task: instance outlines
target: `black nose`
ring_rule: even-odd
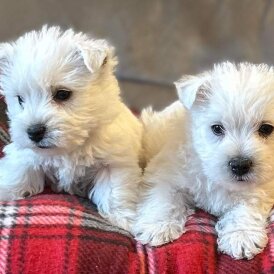
[[[234,158],[229,161],[229,165],[231,169],[232,173],[238,176],[241,176],[249,172],[250,169],[252,165],[252,161],[250,159],[242,157],[238,157]]]
[[[37,142],[41,141],[44,137],[46,131],[46,127],[42,124],[36,124],[31,126],[27,129],[27,133],[29,137],[32,141]]]

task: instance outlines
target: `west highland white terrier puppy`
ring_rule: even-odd
[[[50,178],[56,186],[57,190],[89,197],[97,206],[100,214],[106,217],[113,223],[128,230],[135,213],[137,190],[141,175],[141,170],[138,164],[141,148],[142,125],[126,106],[121,102],[119,86],[113,72],[115,66],[117,62],[113,52],[113,48],[104,40],[95,40],[82,33],[76,33],[71,29],[63,31],[58,27],[44,27],[40,32],[32,31],[24,35],[14,42],[0,44],[0,52],[1,88],[7,103],[12,143],[5,147],[5,156],[0,162],[0,200],[4,201],[19,199],[42,192],[45,184],[45,177]]]
[[[144,147],[148,163],[144,176],[145,186],[143,198],[138,208],[138,218],[134,227],[135,237],[144,244],[148,243],[154,246],[158,246],[178,238],[185,230],[185,223],[187,218],[193,211],[195,205],[219,217],[216,227],[219,250],[238,259],[245,258],[249,259],[263,250],[268,240],[266,230],[267,220],[274,201],[274,72],[273,67],[243,63],[237,65],[227,62],[213,66],[212,70],[196,76],[186,76],[176,83],[180,102],[176,102],[160,113],[154,113],[151,109],[144,112],[142,117],[145,127]]]

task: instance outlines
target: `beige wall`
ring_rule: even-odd
[[[274,59],[273,49],[274,45],[274,6],[271,0],[118,0],[109,1],[83,0],[0,0],[0,37],[2,41],[16,36],[27,30],[38,28],[43,24],[59,24],[65,27],[72,26],[79,30],[90,32],[99,37],[107,37],[116,47],[120,62],[118,69],[118,76],[126,81],[121,81],[125,96],[130,105],[140,107],[151,103],[159,107],[163,106],[175,99],[175,93],[171,83],[185,73],[195,73],[210,66],[214,62],[225,60],[261,62],[273,63]],[[141,81],[146,84],[137,84]]]

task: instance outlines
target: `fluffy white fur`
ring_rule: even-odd
[[[274,72],[272,67],[242,63],[237,65],[227,62],[213,66],[212,70],[196,76],[186,76],[176,83],[180,102],[176,102],[158,114],[150,109],[144,111],[142,117],[145,128],[144,147],[148,162],[144,177],[145,185],[141,202],[138,207],[138,216],[134,229],[135,237],[144,244],[148,243],[154,246],[162,245],[179,237],[184,231],[186,219],[193,211],[195,205],[219,217],[216,227],[218,235],[218,246],[220,251],[230,255],[237,259],[244,258],[250,258],[262,251],[267,242],[266,224],[269,213],[274,201],[274,132],[266,138],[257,133],[262,123],[274,125]],[[243,182],[233,176],[228,163],[230,159],[237,156],[249,157],[253,162],[251,171],[242,177]],[[225,136],[215,136],[211,129],[213,124],[222,124],[225,129]]]
[[[135,206],[138,186],[141,176],[141,170],[138,163],[141,150],[142,125],[121,101],[119,87],[113,71],[117,61],[113,54],[113,48],[104,40],[95,40],[82,33],[76,33],[71,29],[63,31],[58,27],[45,27],[38,31],[32,31],[24,35],[14,42],[0,44],[1,88],[8,106],[8,113],[12,143],[4,149],[6,155],[0,162],[0,200],[11,200],[23,198],[27,195],[33,195],[43,191],[46,176],[54,182],[56,191],[64,191],[89,197],[98,207],[100,214],[106,217],[114,224],[128,230],[135,213]],[[27,133],[28,127],[38,123],[45,124],[47,129],[44,139],[37,144],[30,140]],[[72,96],[67,101],[57,102],[53,99],[55,91],[61,88],[72,90]],[[22,97],[23,103],[19,104],[17,95]]]

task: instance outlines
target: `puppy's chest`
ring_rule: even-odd
[[[96,176],[99,171],[104,165],[97,163],[89,166],[81,165],[73,165],[55,166],[57,165],[46,166],[44,169],[46,176],[49,178],[52,189],[57,192],[65,191],[71,194],[75,194],[83,197],[87,197],[89,192],[93,186],[96,180]]]
[[[193,195],[196,206],[203,209],[212,214],[216,216],[220,216],[230,209],[238,203],[240,202],[241,198],[241,194],[237,193],[230,192],[226,189],[220,186],[221,187],[215,186],[217,187],[208,186],[212,183],[205,178],[199,181],[196,188],[192,190]]]

